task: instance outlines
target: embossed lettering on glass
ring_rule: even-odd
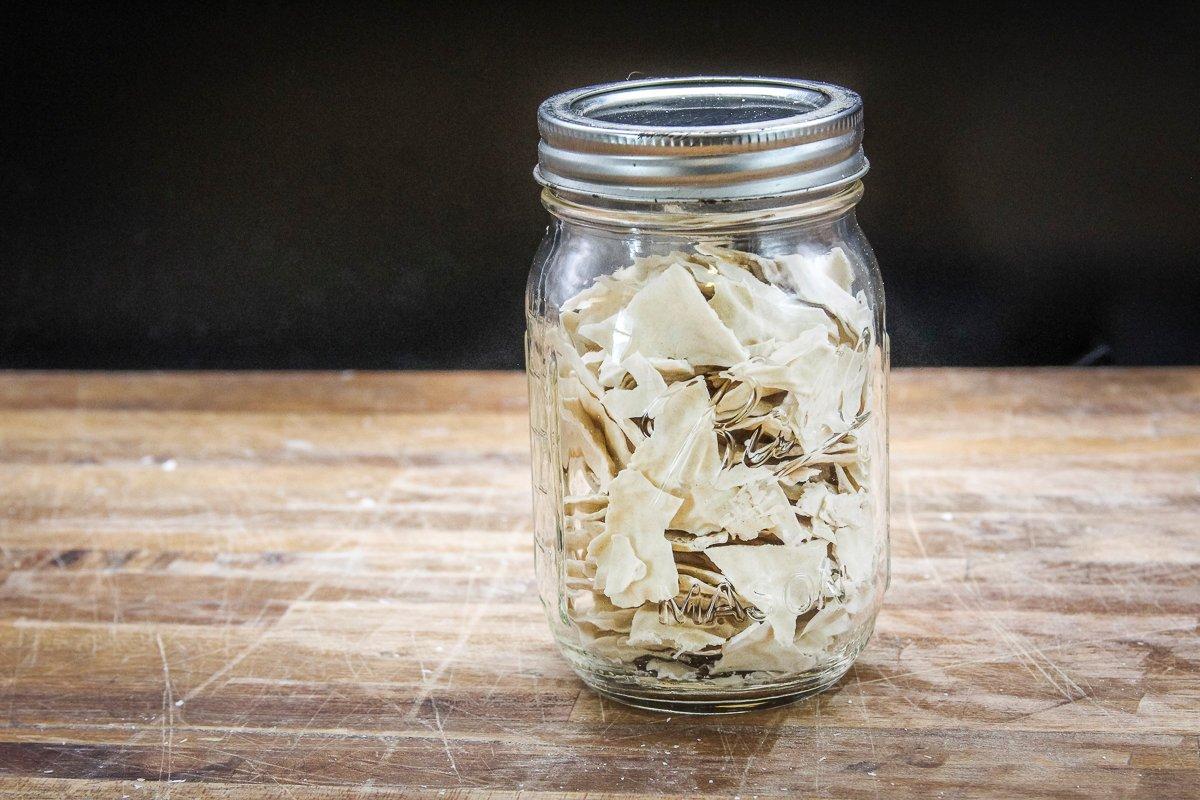
[[[846,672],[870,636],[888,578],[886,383],[888,360],[882,285],[877,265],[853,214],[868,166],[862,150],[862,104],[853,91],[817,82],[752,78],[643,79],[565,92],[541,104],[538,179],[552,220],[531,270],[527,296],[527,361],[533,453],[534,519],[539,592],[561,651],[586,683],[606,696],[641,707],[695,713],[731,712],[781,704],[830,687]]]

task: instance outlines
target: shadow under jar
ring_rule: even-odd
[[[582,680],[605,696],[636,706],[673,712],[726,713],[779,705],[828,688],[846,672],[870,636],[888,579],[886,376],[888,368],[883,289],[876,262],[853,214],[868,164],[862,152],[862,101],[846,88],[808,81],[749,78],[642,79],[556,95],[541,105],[538,180],[553,221],[534,261],[527,292],[527,359],[533,456],[534,516],[539,593],[557,643]]]

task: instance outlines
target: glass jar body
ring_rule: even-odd
[[[849,667],[869,639],[889,576],[886,383],[888,364],[882,283],[873,254],[853,216],[859,186],[833,197],[785,207],[769,203],[686,207],[577,205],[548,191],[543,197],[554,218],[534,262],[528,286],[526,351],[529,382],[538,591],[560,649],[584,681],[605,695],[633,705],[680,712],[719,713],[783,704],[833,685]]]

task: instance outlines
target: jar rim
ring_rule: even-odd
[[[542,102],[537,115],[541,137],[535,179],[544,186],[613,199],[664,201],[768,198],[833,189],[859,181],[869,166],[862,149],[862,99],[850,89],[817,81],[778,78],[701,76],[682,78],[653,78],[594,85],[561,93]]]

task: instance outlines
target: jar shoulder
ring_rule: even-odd
[[[852,213],[818,224],[788,226],[721,237],[635,230],[619,232],[554,221],[548,228],[534,257],[527,285],[527,311],[535,316],[554,317],[563,304],[606,277],[681,254],[703,268],[705,259],[724,254],[736,261],[761,262],[764,268],[753,269],[757,278],[794,296],[803,294],[796,278],[801,263],[805,274],[824,272],[853,295],[862,292],[867,306],[881,312],[884,302],[883,283],[876,255]]]

